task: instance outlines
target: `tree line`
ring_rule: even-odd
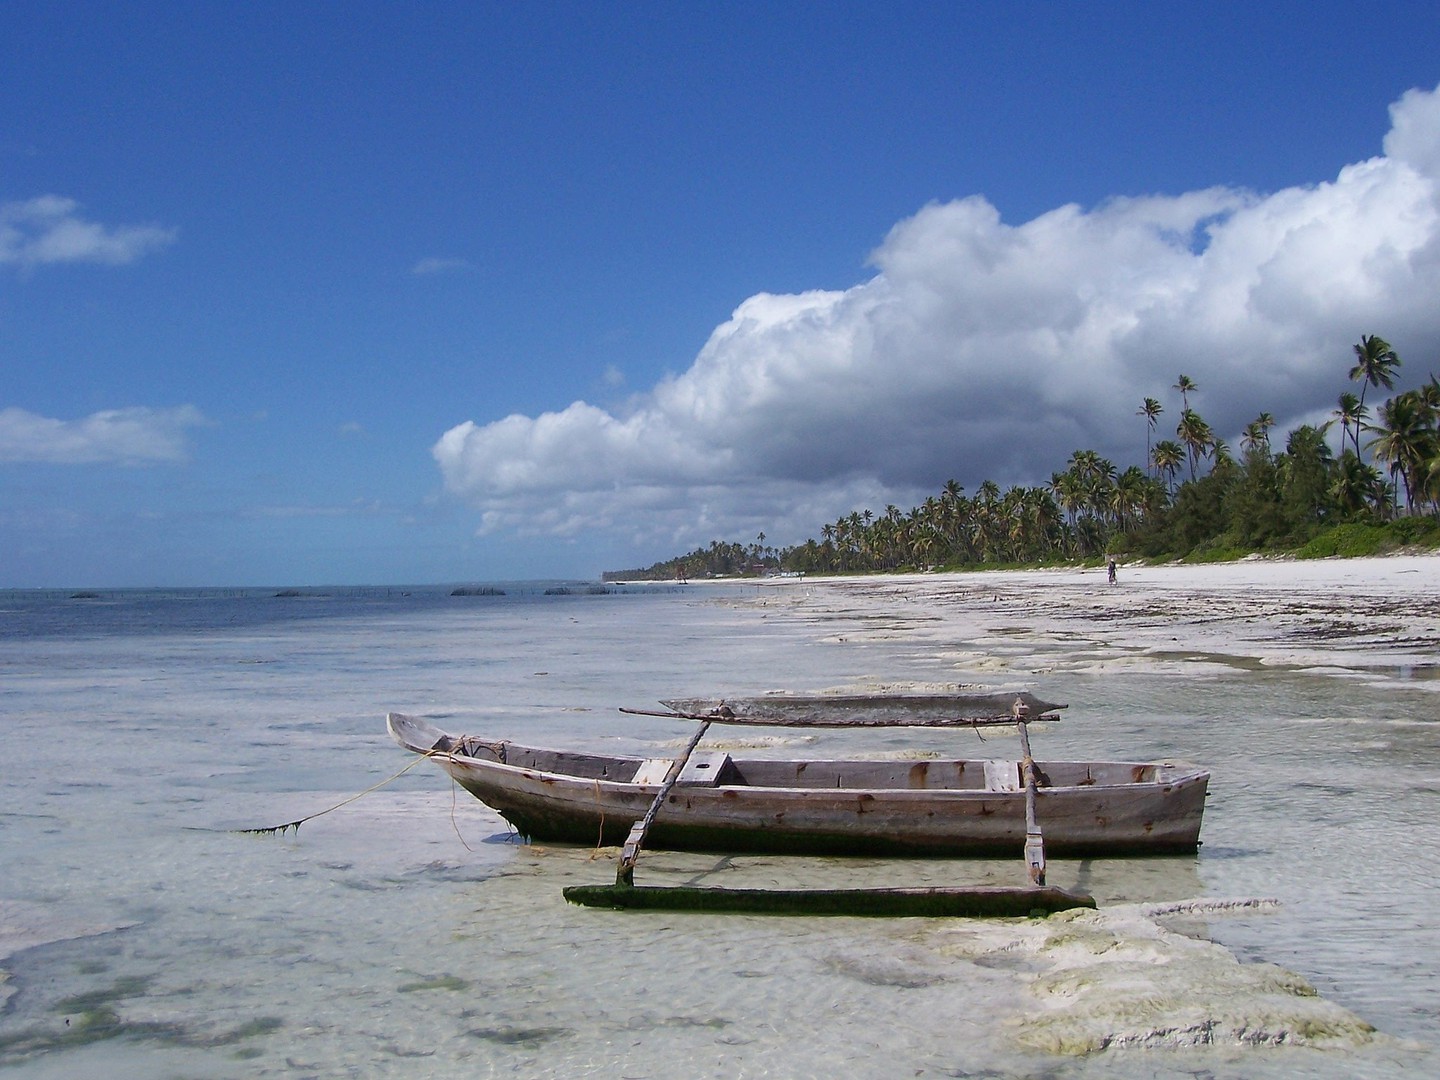
[[[916,508],[855,511],[821,527],[821,536],[779,550],[766,545],[763,532],[750,544],[717,542],[642,570],[611,572],[605,576],[674,579],[768,573],[845,573],[1057,564],[1114,557],[1204,560],[1236,558],[1249,553],[1357,554],[1405,544],[1440,545],[1440,382],[1433,373],[1421,388],[1395,394],[1373,409],[1365,402],[1371,391],[1392,390],[1402,361],[1387,340],[1365,335],[1354,347],[1349,389],[1340,394],[1330,419],[1319,425],[1301,425],[1287,433],[1283,448],[1272,446],[1273,415],[1263,411],[1245,427],[1238,452],[1216,434],[1191,402],[1202,388],[1184,373],[1172,387],[1180,399],[1174,438],[1158,438],[1166,411],[1159,399],[1145,396],[1136,412],[1145,429],[1145,464],[1121,469],[1093,450],[1076,450],[1047,484],[1001,488],[988,479],[970,495],[953,480]],[[1338,427],[1337,453],[1329,436]]]

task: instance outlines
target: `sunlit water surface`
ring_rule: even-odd
[[[914,636],[820,589],[780,604],[755,587],[728,584],[558,596],[512,585],[505,596],[452,597],[444,590],[343,590],[283,598],[269,593],[0,595],[0,920],[45,942],[1,960],[0,1071],[19,1077],[611,1077],[1208,1076],[1261,1078],[1440,1075],[1435,1043],[1440,1002],[1440,746],[1433,688],[1401,671],[1360,679],[1202,663],[1184,674],[1142,666],[1099,674],[1055,643],[1013,644],[1035,690],[1071,706],[1064,723],[1036,730],[1038,756],[1194,759],[1215,771],[1199,857],[1051,862],[1049,879],[1109,902],[1274,896],[1281,907],[1190,924],[1247,960],[1281,964],[1382,1031],[1376,1044],[1347,1049],[1243,1048],[1111,1052],[1073,1060],[1022,1053],[1006,1033],[1024,998],[1017,973],[960,960],[945,947],[961,930],[955,921],[780,918],[604,912],[567,906],[563,885],[613,880],[613,852],[521,844],[497,817],[424,763],[383,788],[280,837],[230,831],[285,823],[341,802],[411,763],[382,730],[388,708],[425,714],[452,730],[561,746],[668,753],[689,731],[615,711],[670,696],[1009,679],[965,667],[975,644]],[[1024,871],[1016,861],[907,862],[720,857],[649,852],[639,879],[727,884],[1017,883]],[[780,756],[941,748],[965,757],[1010,753],[969,733],[793,734],[717,734]]]

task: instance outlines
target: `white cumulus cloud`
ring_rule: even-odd
[[[150,225],[107,226],[82,218],[76,200],[54,195],[46,195],[24,201],[0,203],[0,263],[31,267],[44,264],[81,262],[111,264],[130,263],[150,251],[174,241],[176,230]]]
[[[1382,334],[1397,348],[1410,376],[1425,378],[1440,350],[1440,91],[1411,91],[1394,104],[1383,156],[1344,166],[1334,178],[1271,193],[1225,188],[1110,200],[1092,209],[1066,205],[1016,226],[980,195],[927,206],[894,227],[872,256],[875,276],[847,290],[749,297],[713,333],[690,367],[614,412],[579,401],[555,412],[458,425],[432,449],[448,489],[481,509],[483,529],[575,534],[591,528],[625,532],[638,546],[682,546],[767,532],[772,542],[794,542],[856,507],[908,509],[953,477],[964,485],[1046,482],[1075,448],[1094,448],[1123,466],[1144,459],[1145,425],[1135,412],[1147,395],[1167,403],[1161,434],[1178,419],[1179,401],[1169,389],[1183,372],[1202,388],[1190,401],[1220,435],[1232,438],[1261,411],[1272,412],[1283,428],[1329,409],[1346,384],[1351,345],[1364,334]]]
[[[0,463],[105,464],[136,466],[183,462],[188,456],[187,429],[207,423],[200,411],[189,405],[166,409],[138,407],[101,411],[77,420],[63,420],[45,417],[14,407],[0,410]]]

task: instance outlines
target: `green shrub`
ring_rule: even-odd
[[[1440,546],[1440,521],[1431,516],[1406,516],[1391,522],[1387,527],[1396,543],[1401,546],[1422,546],[1433,547]]]
[[[1378,554],[1397,546],[1386,526],[1360,523],[1348,523],[1335,526],[1318,534],[1296,552],[1296,558],[1307,559],[1335,557],[1355,557]]]
[[[1191,551],[1180,560],[1185,564],[1204,564],[1235,561],[1244,557],[1248,552],[1240,549],[1216,544],[1218,545],[1206,545]]]

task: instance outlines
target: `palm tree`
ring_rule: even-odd
[[[914,531],[911,548],[915,564],[919,567],[926,568],[934,566],[934,555],[941,539],[938,529],[932,521],[926,520],[920,523]]]
[[[1094,475],[1101,457],[1094,449],[1079,449],[1074,451],[1067,462],[1070,471],[1074,473],[1079,479],[1086,479]]]
[[[1174,480],[1179,468],[1185,459],[1185,451],[1179,443],[1171,440],[1163,440],[1156,443],[1152,452],[1152,459],[1157,475],[1166,477],[1168,493],[1173,494]]]
[[[1152,451],[1152,438],[1158,423],[1158,418],[1163,412],[1163,406],[1155,398],[1145,397],[1137,414],[1145,417],[1147,424],[1147,445],[1146,462],[1150,462]]]
[[[1433,507],[1440,504],[1440,453],[1436,453],[1428,462],[1422,475],[1420,491]]]
[[[1433,425],[1440,416],[1440,378],[1432,373],[1429,382],[1422,385],[1417,392],[1424,407],[1428,412],[1430,421]]]
[[[1363,422],[1369,415],[1368,410],[1357,396],[1348,391],[1340,394],[1333,415],[1342,425],[1341,453],[1345,448],[1345,441],[1347,434],[1353,443],[1358,458],[1359,450],[1359,435]]]
[[[1434,438],[1430,460],[1422,467],[1419,486],[1414,494],[1430,503],[1433,509],[1440,509],[1440,378],[1432,374],[1429,381],[1416,391],[1426,423]]]
[[[1275,422],[1271,413],[1263,411],[1256,419],[1246,426],[1242,439],[1242,448],[1247,451],[1263,449],[1268,453],[1270,448],[1269,439],[1269,429],[1274,426]]]
[[[1431,459],[1436,455],[1437,441],[1430,414],[1419,391],[1410,391],[1388,399],[1380,409],[1379,424],[1366,426],[1376,436],[1367,443],[1367,448],[1372,448],[1375,460],[1388,462],[1392,482],[1397,476],[1404,487],[1408,508],[1413,512],[1417,494],[1421,492]]]
[[[1336,464],[1330,493],[1337,507],[1345,517],[1354,519],[1366,512],[1382,507],[1388,503],[1388,486],[1379,472],[1371,466],[1364,464],[1354,452],[1346,450]]]
[[[1176,430],[1177,436],[1186,447],[1189,464],[1190,480],[1194,482],[1196,466],[1200,458],[1205,456],[1213,440],[1213,434],[1208,424],[1195,411],[1185,408]]]
[[[1073,470],[1062,473],[1052,473],[1050,488],[1051,496],[1064,511],[1068,525],[1073,529],[1077,521],[1079,511],[1085,500],[1085,487],[1079,476]]]
[[[1267,443],[1264,433],[1256,421],[1252,421],[1244,430],[1241,443],[1242,449],[1247,453],[1254,452]]]
[[[1146,487],[1151,483],[1148,477],[1135,466],[1131,466],[1118,476],[1110,493],[1111,507],[1116,519],[1118,529],[1122,532],[1128,531],[1138,522],[1141,510],[1145,502]]]
[[[969,503],[963,493],[963,489],[953,478],[945,484],[941,497],[942,534],[947,544],[952,557],[969,558],[969,546],[966,541],[969,525]]]
[[[1088,499],[1092,515],[1102,520],[1111,520],[1114,515],[1114,505],[1113,494],[1118,474],[1116,467],[1105,458],[1099,458],[1088,482]]]
[[[846,554],[853,559],[858,557],[864,549],[865,543],[864,532],[872,513],[867,509],[863,520],[859,512],[854,511],[844,519],[846,546]],[[848,568],[855,568],[852,563]]]
[[[972,505],[975,516],[974,535],[978,555],[982,562],[991,562],[995,560],[1000,529],[997,510],[1001,494],[998,486],[994,481],[986,479],[979,487]]]
[[[1052,551],[1060,534],[1061,512],[1049,491],[1041,487],[1028,488],[1026,503],[1026,513],[1034,540],[1038,545],[1037,555],[1042,557]]]
[[[1198,392],[1199,388],[1187,375],[1181,374],[1173,388],[1180,391],[1182,398],[1182,410],[1188,411],[1188,394],[1191,392]]]
[[[1360,343],[1352,347],[1358,362],[1350,369],[1349,378],[1353,381],[1360,381],[1362,386],[1359,403],[1363,410],[1366,390],[1371,386],[1393,388],[1395,370],[1402,362],[1388,342],[1377,336],[1362,336]],[[1355,429],[1355,444],[1358,457],[1360,424],[1357,419]]]

